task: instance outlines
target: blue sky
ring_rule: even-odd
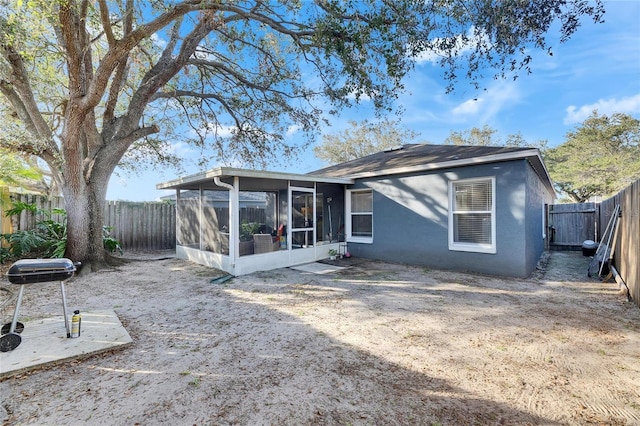
[[[640,1],[610,1],[605,4],[605,23],[596,25],[585,21],[577,33],[566,43],[552,43],[553,57],[541,52],[533,52],[532,74],[522,76],[515,80],[489,80],[485,82],[485,90],[477,92],[465,82],[459,83],[454,94],[445,94],[445,82],[440,68],[426,59],[418,64],[405,83],[406,90],[397,101],[403,109],[402,125],[420,134],[417,142],[442,143],[451,131],[461,131],[486,125],[498,130],[498,135],[504,139],[510,134],[520,132],[525,139],[532,142],[545,138],[551,147],[563,143],[565,134],[581,124],[595,108],[602,114],[621,112],[640,118]],[[146,171],[137,175],[115,175],[111,178],[107,195],[108,200],[150,201],[172,192],[155,190],[155,184],[177,178],[177,171]],[[325,166],[313,156],[311,145],[293,161],[276,166],[273,170],[297,173],[305,173]],[[335,133],[345,128],[350,120],[375,119],[366,102],[360,107],[342,112],[323,133]],[[188,156],[193,153],[188,147],[178,147]],[[192,167],[187,167],[188,174],[201,171]],[[294,141],[298,136],[295,132],[288,136]]]

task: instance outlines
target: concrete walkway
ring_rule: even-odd
[[[67,338],[63,315],[24,322],[25,329],[20,335],[22,339],[21,344],[11,351],[0,353],[0,378],[5,378],[31,369],[38,368],[48,365],[84,357],[101,352],[123,347],[133,342],[113,310],[82,312],[81,336],[77,338]]]
[[[313,262],[311,263],[303,264],[295,266],[291,266],[290,268],[301,272],[319,274],[324,274],[333,273],[346,268],[338,266],[317,262]]]

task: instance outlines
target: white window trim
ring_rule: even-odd
[[[545,240],[546,238],[546,226],[547,228],[546,220],[547,222],[546,215],[547,209],[547,205],[543,200],[542,205],[542,239]]]
[[[373,205],[372,208],[371,214],[372,220],[372,236],[370,237],[352,236],[351,205],[351,194],[357,192],[372,192],[372,205],[373,203],[373,190],[368,188],[362,189],[346,190],[345,195],[346,200],[345,201],[345,214],[346,212],[345,229],[346,233],[345,234],[347,242],[360,243],[366,243],[370,244],[373,243]]]
[[[487,177],[456,180],[449,181],[449,198],[448,221],[448,242],[449,250],[494,254],[497,252],[496,247],[496,191],[495,176],[491,177]],[[454,185],[458,183],[480,182],[491,180],[492,194],[491,225],[491,244],[464,243],[454,242],[454,214],[455,200]]]

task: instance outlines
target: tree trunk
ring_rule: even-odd
[[[106,191],[108,180],[104,181],[93,181],[88,185],[83,186],[79,191],[75,191],[67,184],[63,189],[64,197],[67,214],[67,242],[65,256],[76,262],[81,262],[84,269],[94,271],[105,267],[107,263],[107,257],[103,245],[103,238],[102,231],[104,219],[104,210]]]

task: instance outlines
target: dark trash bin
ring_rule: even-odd
[[[594,256],[597,250],[598,244],[598,243],[592,240],[585,240],[582,245],[582,252],[583,256]]]

